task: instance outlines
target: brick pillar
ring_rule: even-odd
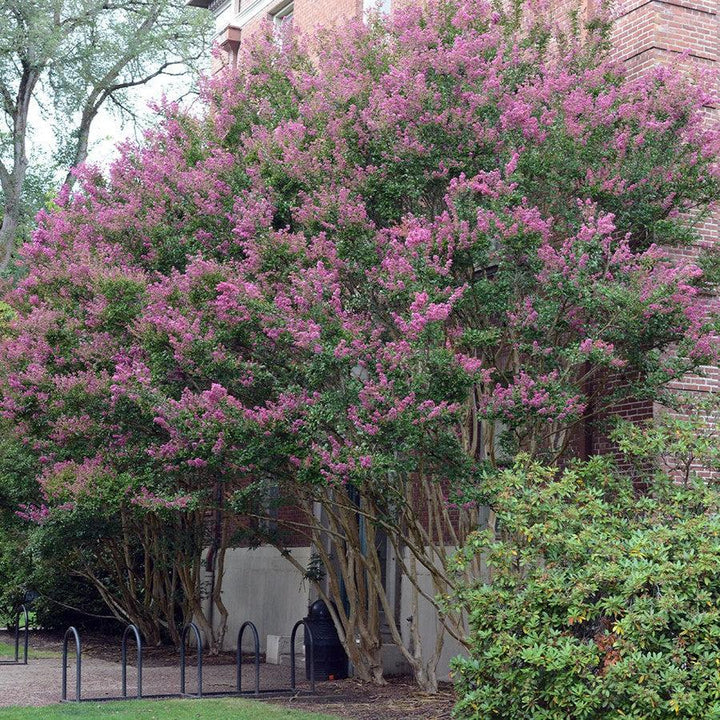
[[[660,63],[675,63],[680,53],[687,52],[696,62],[714,63],[717,59],[719,33],[718,22],[718,0],[649,0],[621,0],[616,9],[617,18],[612,36],[612,43],[618,58],[627,62],[633,70],[641,70]]]
[[[641,73],[659,64],[676,65],[680,62],[688,65],[688,69],[713,67],[717,61],[720,44],[720,0],[621,0],[616,7],[616,18],[612,34],[612,46],[617,58],[627,63],[631,74]],[[708,368],[707,377],[688,376],[673,385],[675,389],[700,395],[707,392],[720,390],[720,371],[716,368]],[[680,260],[696,257],[700,249],[717,242],[720,225],[716,216],[698,227],[701,237],[697,247],[676,249],[674,253]],[[649,409],[633,405],[617,409],[620,415],[632,418],[645,419],[656,414],[662,409],[656,404]],[[598,437],[598,451],[606,450],[605,441]],[[717,303],[717,297],[707,297],[708,308]],[[708,117],[715,119],[717,110],[708,107]]]

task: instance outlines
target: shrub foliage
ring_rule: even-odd
[[[467,589],[460,598],[470,614],[470,659],[456,661],[456,680],[460,695],[457,717],[547,720],[631,718],[720,718],[720,494],[716,486],[697,480],[679,485],[670,476],[658,477],[649,489],[639,492],[628,475],[616,471],[607,460],[597,458],[562,471],[537,466],[517,466],[488,482],[486,499],[496,511],[495,528],[476,533],[456,560],[460,565],[480,553],[487,564],[490,582]]]

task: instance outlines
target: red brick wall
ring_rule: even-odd
[[[673,62],[673,54],[688,51],[692,57],[713,61],[717,59],[719,35],[718,30],[718,4],[716,0],[683,0],[679,2],[624,0],[619,3],[613,35],[613,45],[619,57],[634,64],[642,64],[649,58],[651,64],[662,62]],[[650,53],[650,58],[641,57]]]
[[[362,0],[295,0],[295,11],[293,22],[303,31],[309,32],[318,26],[329,26],[357,16],[362,12]]]
[[[318,27],[326,27],[361,15],[363,11],[363,0],[294,0],[293,25],[305,33],[311,33]],[[241,29],[241,33],[231,33],[233,37],[232,41],[228,43],[228,31],[221,33],[217,40],[223,51],[222,56],[213,62],[212,72],[218,72],[228,65],[234,66],[237,61],[237,52],[240,42],[235,40],[235,35],[241,34],[241,41],[245,42],[263,27],[264,23],[272,19],[272,13],[283,6],[278,3],[271,5],[251,18]]]
[[[294,0],[293,24],[302,31],[309,33],[319,26],[329,26],[357,16],[362,12],[362,0]],[[243,27],[243,40],[249,37],[261,27],[264,22],[271,18],[271,13],[265,11],[258,14]],[[271,10],[278,6],[270,6]]]
[[[685,63],[690,67],[712,67],[717,61],[720,48],[720,21],[718,0],[676,0],[670,1],[622,0],[617,7],[612,37],[613,48],[618,58],[626,62],[634,73],[640,73],[659,64]],[[716,368],[709,368],[705,377],[689,376],[673,385],[675,389],[700,395],[720,390],[720,371]],[[696,257],[700,247],[717,243],[720,226],[716,216],[698,227],[701,237],[697,248],[685,248],[674,251],[677,257],[691,258]],[[633,405],[617,409],[623,417],[644,419],[648,409]],[[608,450],[606,443],[600,440],[598,450]],[[707,298],[708,307],[717,303],[717,298]],[[709,118],[715,115],[715,109],[708,109]],[[655,406],[652,413],[656,415],[660,408]]]

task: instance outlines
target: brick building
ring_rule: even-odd
[[[619,0],[613,8],[615,20],[612,39],[616,57],[627,63],[632,72],[640,72],[659,63],[690,62],[710,67],[717,61],[720,42],[720,0]],[[234,637],[237,629],[234,624],[251,617],[256,623],[271,655],[275,636],[286,634],[293,622],[304,614],[309,600],[310,589],[285,559],[272,547],[252,550],[235,549],[228,563],[224,598],[231,615],[228,637]],[[289,23],[306,32],[363,15],[369,9],[378,7],[386,11],[405,0],[299,0],[189,0],[188,5],[205,8],[214,13],[217,42],[228,65],[236,65],[241,43],[249,37],[267,20],[279,27]],[[686,378],[680,387],[698,392],[707,392],[720,386],[720,371],[710,368],[706,378]],[[629,402],[616,409],[623,416],[635,419],[647,419],[658,410],[649,402]],[[608,450],[607,440],[589,428],[584,437],[584,452],[589,454]],[[401,580],[396,588],[394,602],[401,617],[411,614],[404,597],[411,594]],[[718,238],[718,224],[712,221],[702,228],[703,243],[714,243]],[[567,11],[577,6],[577,0],[549,0],[558,8],[558,18],[567,16]],[[595,12],[599,0],[581,0],[581,13],[589,20]],[[400,659],[389,644],[386,665],[389,671],[401,669]],[[303,565],[311,560],[311,547],[298,547],[291,550]],[[454,643],[448,643],[439,668],[441,677],[448,659],[458,652]],[[433,611],[428,606],[423,633],[428,638],[434,631]],[[387,576],[394,578],[392,548],[388,543]]]
[[[641,70],[659,62],[673,62],[680,53],[686,53],[697,62],[712,64],[717,60],[720,32],[717,0],[620,0],[614,5],[615,25],[613,43],[618,57],[629,63],[633,69]],[[189,0],[188,5],[209,9],[215,16],[217,42],[228,54],[229,62],[233,62],[242,39],[250,35],[264,20],[271,20],[279,26],[289,21],[304,31],[310,31],[318,25],[324,26],[362,15],[365,11],[378,5],[377,0]],[[582,0],[583,11],[589,19],[599,4],[599,0]],[[379,0],[380,9],[390,10],[392,4],[403,0]],[[557,4],[568,8],[576,4],[573,0],[554,0]]]
[[[715,66],[720,48],[720,2],[716,0],[619,0],[615,13],[616,18],[613,34],[613,49],[617,57],[625,62],[632,73],[640,73],[655,65],[685,63],[709,70]],[[720,368],[706,368],[703,377],[689,376],[675,385],[678,390],[700,394],[720,390]],[[720,219],[716,216],[700,228],[702,238],[698,248],[675,249],[678,256],[696,256],[700,246],[711,246],[719,241]],[[645,419],[657,413],[658,407],[643,403],[630,403],[619,409],[621,414],[632,419]],[[607,450],[606,444],[600,438],[598,446],[592,450]],[[717,305],[718,297],[707,297],[708,305]],[[708,114],[716,115],[717,108],[708,108]]]
[[[228,63],[232,65],[236,63],[238,49],[243,38],[251,35],[264,22],[270,19],[278,28],[289,22],[303,31],[312,31],[315,26],[326,26],[361,15],[366,10],[377,5],[375,0],[190,0],[187,5],[209,9],[215,16],[216,40],[227,56]],[[391,0],[382,0],[380,7],[390,10]]]

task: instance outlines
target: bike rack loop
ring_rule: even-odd
[[[12,625],[14,637],[14,654],[12,659],[8,660],[0,660],[0,665],[28,665],[29,633],[29,619],[28,610],[24,604],[19,606],[14,616],[14,621]],[[20,660],[20,619],[22,615],[24,623],[23,632],[24,638],[23,647],[23,661]],[[7,631],[10,632],[11,623],[8,623]]]
[[[191,622],[183,628],[181,640],[180,654],[181,668],[180,692],[183,696],[187,695],[185,691],[186,659],[185,645],[188,634],[192,630],[196,639],[198,659],[197,660],[197,673],[198,683],[197,693],[192,695],[192,697],[202,698],[202,667],[203,645],[201,636],[198,628],[195,624]]]
[[[133,624],[129,624],[123,633],[121,650],[122,660],[122,697],[127,699],[127,638],[132,631],[135,637],[137,652],[137,698],[142,699],[142,643],[140,634],[138,628]]]
[[[311,629],[306,621],[301,619],[294,626],[292,630],[290,643],[291,663],[291,690],[296,692],[296,672],[295,649],[295,640],[298,628],[302,625],[304,626],[304,631],[307,635],[309,642],[310,680],[310,689],[311,693],[315,693],[314,649],[314,641]]]
[[[29,631],[29,616],[25,604],[19,606],[14,617],[14,656],[12,660],[1,660],[0,664],[5,665],[28,665]],[[23,635],[24,633],[24,642],[23,661],[20,660],[20,619],[22,615],[24,622]],[[8,631],[10,626],[8,624]]]
[[[68,639],[71,634],[74,636],[76,649],[76,695],[75,702],[81,702],[81,646],[80,637],[75,627],[71,626],[66,630],[63,640],[62,655],[62,675],[61,698],[62,702],[67,702],[67,667]]]
[[[15,662],[19,664],[19,648],[20,616],[23,615],[24,619],[24,643],[23,660],[21,664],[28,665],[29,631],[29,618],[28,611],[24,603],[19,609],[16,617],[15,630]]]
[[[258,632],[256,626],[250,621],[246,621],[241,626],[238,634],[236,656],[237,689],[237,693],[242,693],[241,682],[242,648],[242,640],[245,629],[248,628],[252,631],[254,639],[254,653],[255,675],[255,695],[259,697],[260,691],[260,661],[259,638]]]

